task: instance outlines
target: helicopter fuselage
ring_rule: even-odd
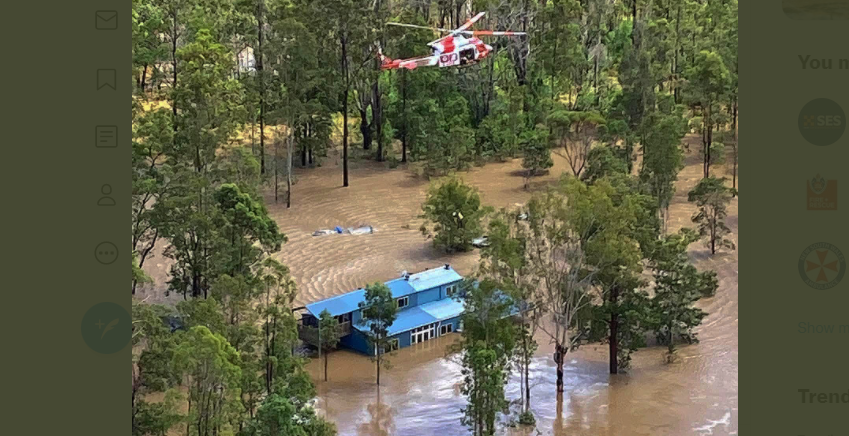
[[[449,36],[436,43],[432,44],[433,56],[437,58],[437,66],[442,67],[446,67],[464,65],[470,65],[477,62],[485,57],[492,51],[492,47],[484,43],[478,38],[474,37],[470,38],[466,38],[460,35]]]

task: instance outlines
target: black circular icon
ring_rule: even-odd
[[[95,257],[98,262],[102,264],[107,265],[114,263],[117,259],[118,255],[118,248],[113,243],[109,242],[102,242],[96,246],[95,251]]]
[[[824,146],[829,145],[835,142],[841,137],[845,130],[846,121],[844,112],[840,105],[831,99],[823,98],[818,98],[808,102],[802,109],[799,114],[798,121],[798,127],[803,137],[812,144],[819,146]]]
[[[110,302],[103,302],[95,305],[88,310],[81,321],[81,333],[84,340],[91,349],[102,354],[110,354],[123,350],[131,338],[131,318],[127,311],[120,305]]]

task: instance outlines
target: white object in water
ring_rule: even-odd
[[[483,236],[478,238],[474,238],[472,241],[472,245],[476,247],[485,247],[490,245],[488,241],[488,237],[487,236]]]
[[[354,235],[369,234],[374,233],[374,230],[372,226],[362,226],[364,227],[354,228],[349,228],[348,231],[349,233]]]

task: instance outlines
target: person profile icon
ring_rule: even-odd
[[[104,184],[101,188],[101,193],[104,196],[100,198],[97,203],[98,206],[112,206],[116,205],[115,200],[111,197],[112,189],[110,185]]]

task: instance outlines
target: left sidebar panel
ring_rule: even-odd
[[[2,324],[5,341],[3,354],[5,404],[2,422],[5,434],[61,435],[80,434],[97,436],[130,435],[131,413],[127,398],[132,393],[128,377],[131,361],[131,244],[128,235],[131,224],[131,2],[127,0],[78,0],[70,2],[5,2],[0,7],[4,52],[1,71],[3,109],[0,123],[4,147],[0,163],[3,184],[2,207]]]

